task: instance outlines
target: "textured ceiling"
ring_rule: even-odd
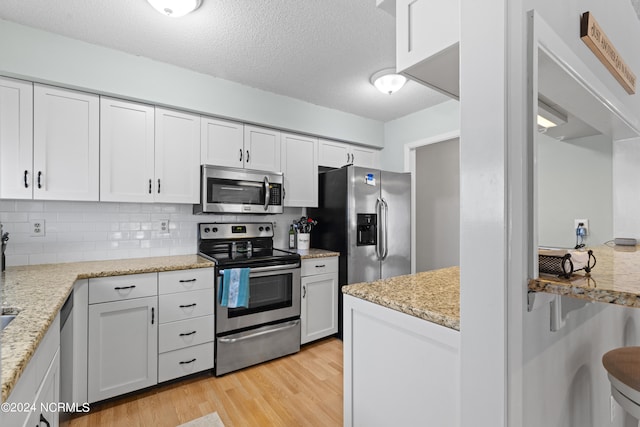
[[[375,7],[375,0],[205,0],[197,11],[182,18],[172,19],[159,14],[144,0],[2,0],[0,18],[92,43],[165,62],[253,87],[303,100],[315,104],[382,121],[388,121],[442,102],[449,98],[410,80],[401,91],[391,95],[381,94],[369,82],[370,76],[378,70],[395,66],[395,22],[392,16]]]

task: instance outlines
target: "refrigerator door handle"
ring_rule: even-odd
[[[388,204],[384,198],[381,199],[383,218],[382,222],[383,226],[383,247],[381,259],[384,260],[387,258],[388,254]]]
[[[375,248],[375,252],[377,260],[381,260],[381,251],[382,229],[382,225],[381,218],[382,212],[381,205],[382,207],[382,202],[380,198],[377,198],[376,201],[375,210],[377,218],[376,243]]]

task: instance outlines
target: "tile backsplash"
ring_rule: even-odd
[[[274,246],[284,248],[288,247],[288,232],[291,221],[305,214],[303,208],[285,208],[284,214],[275,215],[192,215],[192,205],[89,202],[33,201],[0,200],[0,219],[6,232],[10,233],[6,254],[7,266],[160,256],[190,254],[196,253],[197,239],[197,223],[202,222],[223,222],[260,221],[275,222]],[[33,223],[44,219],[44,235],[33,237]],[[169,233],[161,231],[161,223],[169,219]]]

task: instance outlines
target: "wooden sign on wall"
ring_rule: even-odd
[[[636,76],[621,57],[602,29],[593,17],[590,12],[586,12],[581,16],[580,36],[583,41],[605,66],[609,71],[629,94],[635,94]]]

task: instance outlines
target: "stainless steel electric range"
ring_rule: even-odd
[[[199,223],[198,250],[200,255],[215,262],[216,278],[215,294],[216,302],[215,324],[216,342],[214,371],[217,376],[282,356],[298,352],[300,348],[300,258],[299,254],[273,248],[273,223]],[[224,269],[250,268],[248,307],[229,308],[221,305],[221,296],[223,292],[223,277]]]

